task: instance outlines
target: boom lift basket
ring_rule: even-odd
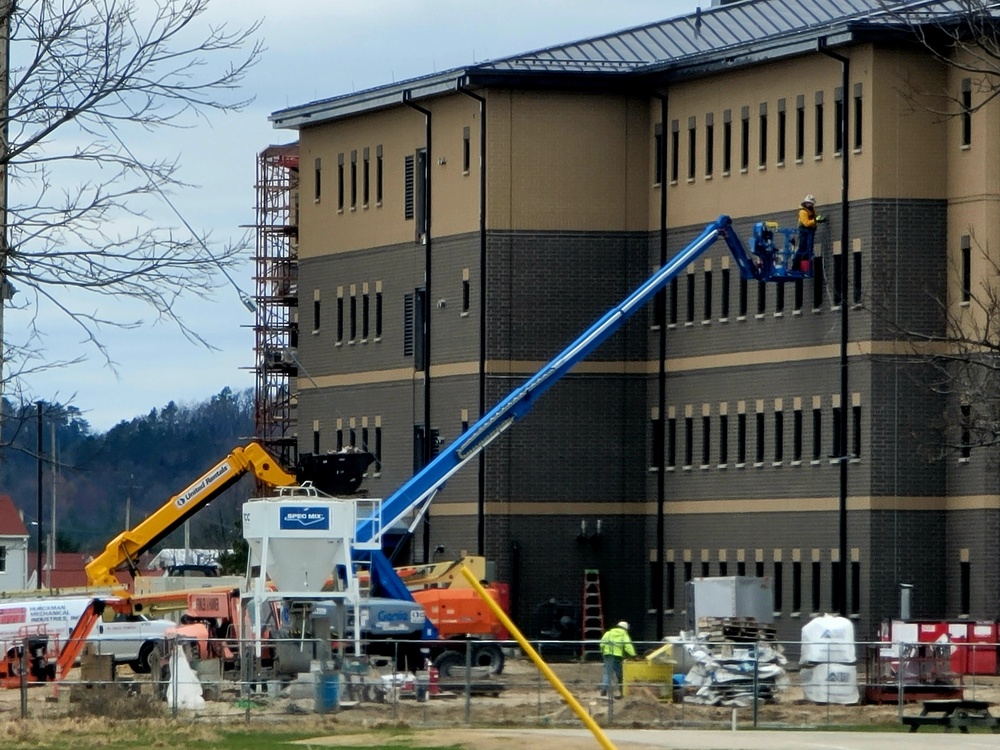
[[[813,249],[811,236],[800,236],[798,229],[788,228],[780,228],[776,222],[767,221],[754,224],[750,245],[753,253],[753,277],[760,281],[794,281],[813,277]]]

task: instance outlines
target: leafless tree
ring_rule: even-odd
[[[7,246],[0,249],[0,295],[8,305],[19,305],[35,313],[19,349],[2,352],[12,374],[55,363],[30,354],[44,331],[36,312],[45,304],[60,309],[109,365],[113,360],[100,335],[107,326],[135,327],[141,322],[121,312],[120,299],[147,305],[156,319],[176,324],[191,340],[206,343],[179,315],[176,304],[182,295],[208,296],[223,273],[245,255],[247,237],[234,244],[211,242],[182,219],[162,222],[162,205],[172,206],[170,194],[186,188],[176,158],[169,154],[143,155],[135,138],[166,129],[198,126],[211,114],[239,110],[249,103],[238,91],[243,78],[262,53],[256,22],[241,28],[208,23],[209,0],[0,0],[0,31],[8,28],[9,52],[4,56],[0,32],[0,78],[8,61],[4,105],[0,112],[0,168],[6,171]]]

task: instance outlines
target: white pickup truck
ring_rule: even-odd
[[[57,651],[62,648],[91,598],[85,597],[51,597],[46,598],[0,601],[0,646],[5,654],[28,635],[45,635],[52,639],[48,647]],[[167,631],[176,627],[176,623],[166,620],[153,620],[141,615],[120,615],[108,607],[103,618],[94,626],[87,640],[101,653],[113,655],[116,663],[128,663],[135,672],[148,673],[151,667],[150,659],[156,646],[164,641]]]

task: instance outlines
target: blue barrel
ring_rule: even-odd
[[[320,714],[329,712],[337,708],[339,700],[339,690],[340,676],[339,672],[322,671],[315,673],[315,712]]]

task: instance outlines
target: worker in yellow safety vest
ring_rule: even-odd
[[[623,671],[623,661],[626,656],[632,657],[636,656],[636,651],[629,634],[629,622],[621,621],[604,633],[600,642],[600,648],[603,659],[603,677],[599,687],[601,695],[607,695],[612,688],[612,676],[617,681],[618,697],[622,697]]]

